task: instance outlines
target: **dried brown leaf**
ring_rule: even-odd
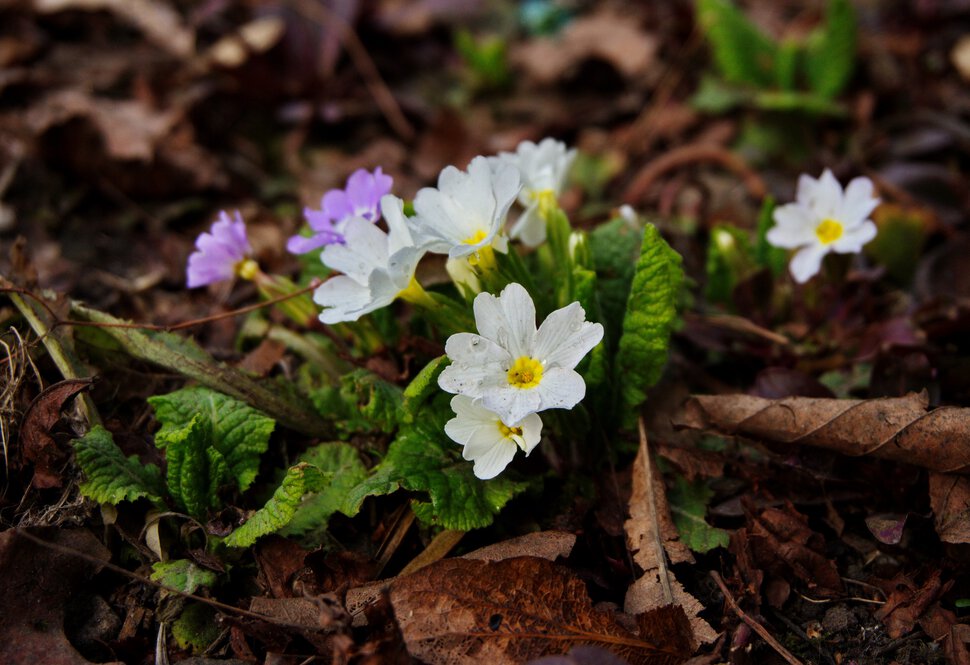
[[[65,603],[99,568],[85,559],[39,545],[20,536],[17,529],[0,533],[0,610],[0,661],[6,665],[86,665],[89,661],[74,649],[63,632]],[[90,532],[82,530],[77,531],[47,529],[31,532],[45,540],[95,558],[107,561],[110,554]]]
[[[576,536],[571,533],[559,531],[543,531],[514,538],[481,548],[465,554],[462,558],[489,561],[493,562],[515,557],[527,556],[541,558],[553,561],[560,557],[568,557],[576,541]]]
[[[194,50],[195,35],[184,23],[178,13],[167,3],[160,0],[34,0],[33,5],[35,10],[42,13],[56,13],[69,10],[108,11],[114,14],[120,19],[140,29],[150,41],[174,55],[180,57],[190,56]]]
[[[21,424],[19,441],[20,457],[34,466],[33,486],[39,488],[59,487],[62,483],[61,470],[67,458],[68,452],[61,448],[51,435],[51,431],[60,419],[63,408],[77,395],[91,386],[93,379],[67,379],[48,387],[37,396],[28,407]]]
[[[918,621],[930,608],[953,584],[952,580],[945,583],[941,582],[941,571],[937,570],[931,572],[923,584],[919,584],[902,573],[892,580],[883,585],[888,594],[887,602],[875,613],[875,617],[883,621],[890,636],[895,639],[910,632]]]
[[[624,524],[628,546],[633,554],[634,561],[644,570],[644,574],[628,589],[624,603],[624,610],[630,614],[638,614],[673,603],[682,607],[690,622],[696,642],[708,643],[716,640],[717,634],[706,621],[697,616],[704,606],[686,591],[667,568],[664,556],[671,564],[695,562],[688,546],[681,542],[669,510],[662,476],[653,464],[649,465],[653,475],[652,482],[647,482],[645,462],[649,453],[643,440],[633,467],[632,490],[629,506],[630,518]],[[650,493],[652,489],[655,514],[651,506]],[[667,597],[665,586],[669,586],[671,597]],[[660,552],[658,544],[662,544],[664,552]]]
[[[576,19],[554,38],[542,38],[536,39],[515,49],[512,56],[513,61],[524,69],[529,76],[540,84],[554,83],[587,58],[598,58],[610,63],[618,72],[629,78],[641,77],[651,71],[659,44],[655,36],[642,31],[630,17],[610,12],[602,12]]]
[[[904,397],[863,400],[792,398],[772,400],[745,395],[695,396],[688,401],[677,424],[682,427],[711,430],[726,434],[741,435],[766,441],[817,446],[852,456],[867,455],[917,465],[936,471],[959,473],[970,473],[970,408],[942,407],[927,412],[928,402],[925,394],[910,394]]]
[[[936,530],[942,541],[952,543],[970,543],[970,479],[957,475],[937,473],[930,473],[929,478],[929,494]]]
[[[391,601],[409,651],[415,658],[432,664],[487,663],[498,665],[524,662],[541,656],[565,653],[578,643],[601,646],[633,663],[654,665],[679,663],[687,656],[677,635],[667,644],[650,643],[623,628],[614,614],[593,609],[583,581],[567,570],[543,559],[531,557],[519,557],[498,562],[489,562],[460,559],[443,560],[395,581],[390,588]]]

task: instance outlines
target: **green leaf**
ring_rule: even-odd
[[[391,433],[397,426],[402,403],[402,391],[398,387],[380,379],[372,373],[360,368],[344,376],[339,387],[327,386],[312,392],[311,397],[320,413],[326,413],[336,421],[337,431],[346,436],[356,433],[379,431],[385,433]]]
[[[805,48],[804,69],[810,88],[818,95],[827,99],[834,98],[842,91],[852,75],[854,65],[856,46],[856,20],[854,11],[850,0],[829,0],[824,25],[817,28],[809,38]]]
[[[127,322],[72,301],[70,314],[83,320],[113,325],[101,329],[120,344],[128,355],[166,368],[195,380],[201,384],[242,401],[260,410],[287,427],[312,436],[326,437],[332,434],[332,425],[319,416],[307,399],[297,392],[293,385],[284,390],[278,382],[269,383],[257,380],[245,372],[217,361],[194,342],[172,333],[139,330],[135,327],[120,327]]]
[[[111,433],[100,425],[95,427],[82,437],[73,441],[76,459],[86,478],[80,485],[82,495],[99,502],[115,505],[124,501],[132,501],[144,497],[157,504],[161,504],[164,491],[160,470],[155,464],[144,464],[135,456],[125,457],[121,449],[114,443]]]
[[[418,502],[413,505],[416,515],[424,522],[439,525],[447,529],[466,530],[488,526],[504,505],[516,494],[526,488],[524,484],[501,478],[485,481],[477,479],[472,473],[472,463],[461,459],[460,448],[444,434],[444,423],[451,415],[446,400],[440,400],[434,409],[428,408],[413,424],[403,427],[389,447],[386,457],[371,476],[350,491],[341,511],[349,515],[356,514],[365,497],[388,494],[400,489],[428,493],[431,502]]]
[[[748,84],[761,88],[769,87],[774,84],[778,46],[766,36],[729,0],[697,0],[697,14],[699,23],[712,45],[714,62],[726,80],[733,83]]]
[[[341,510],[350,491],[367,477],[367,470],[354,446],[343,443],[336,442],[320,444],[308,450],[300,456],[299,461],[311,464],[325,474],[332,474],[332,481],[319,491],[305,496],[285,529],[285,533],[303,536],[314,542],[319,542],[332,514]]]
[[[184,428],[196,415],[200,416],[209,437],[208,445],[213,447],[222,455],[240,491],[245,491],[257,476],[261,455],[267,450],[270,437],[275,426],[275,422],[257,410],[240,401],[205,387],[198,386],[187,388],[165,395],[151,397],[147,400],[153,407],[162,426],[156,437],[163,448],[167,432]]]
[[[697,89],[690,99],[690,105],[698,111],[713,114],[722,114],[746,103],[750,97],[750,93],[736,85],[729,84],[710,74],[703,74]]]
[[[152,572],[149,577],[154,581],[187,594],[194,594],[199,587],[206,586],[211,586],[218,580],[215,572],[203,569],[188,559],[178,559],[164,562],[157,562],[152,565]]]
[[[180,429],[167,429],[156,434],[156,446],[165,449],[167,464],[167,484],[169,492],[179,506],[195,518],[203,518],[209,509],[218,505],[218,491],[221,486],[233,481],[228,465],[222,454],[211,445],[211,433],[201,414],[196,414],[186,426]]]
[[[704,481],[688,482],[685,478],[678,476],[674,482],[674,488],[667,494],[674,523],[683,542],[692,550],[699,553],[705,553],[717,547],[727,547],[730,535],[724,530],[710,526],[705,518],[707,506],[713,494]]]
[[[214,609],[202,603],[194,602],[185,605],[180,615],[171,625],[171,635],[180,649],[187,649],[197,654],[202,653],[219,638],[221,631]]]
[[[224,543],[231,547],[248,547],[255,543],[260,537],[277,531],[288,525],[298,509],[305,494],[323,489],[333,479],[331,474],[322,472],[313,465],[303,462],[288,469],[283,481],[266,504],[252,515],[246,522],[226,537]]]
[[[644,230],[640,258],[637,262],[628,300],[615,365],[620,388],[621,416],[625,424],[634,421],[637,409],[646,398],[646,391],[659,380],[667,360],[670,335],[678,323],[677,308],[684,281],[681,256],[668,245],[654,225],[648,224]]]
[[[439,391],[437,380],[441,373],[449,363],[448,356],[440,356],[427,364],[411,381],[403,393],[402,413],[403,412],[402,420],[407,423],[413,422],[415,415],[428,399]]]
[[[622,218],[615,218],[599,226],[589,234],[589,248],[594,268],[597,274],[597,301],[603,316],[608,338],[614,346],[618,337],[634,271],[636,260],[641,245],[642,231]]]

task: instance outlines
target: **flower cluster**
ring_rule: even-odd
[[[351,219],[362,219],[372,224],[380,218],[379,203],[382,197],[391,191],[393,179],[383,173],[381,168],[377,167],[373,173],[358,168],[348,179],[345,188],[331,190],[322,195],[320,211],[305,207],[304,214],[312,233],[309,237],[299,235],[291,237],[286,245],[289,252],[296,254],[304,254],[328,245],[339,244],[345,242],[345,234]]]
[[[795,202],[777,208],[774,213],[775,226],[768,231],[767,240],[774,246],[787,249],[798,249],[791,261],[789,269],[796,282],[804,283],[819,272],[822,261],[828,253],[858,253],[877,233],[876,225],[868,218],[879,203],[879,199],[874,197],[872,180],[864,177],[854,178],[844,190],[830,170],[826,169],[818,180],[804,174],[799,179]]]
[[[475,461],[474,474],[481,479],[491,478],[502,472],[519,448],[528,455],[538,442],[542,424],[537,413],[552,408],[571,409],[585,397],[585,383],[574,368],[587,353],[601,341],[604,331],[602,324],[586,321],[583,309],[577,301],[550,314],[537,330],[535,306],[526,289],[517,283],[510,283],[498,297],[482,292],[473,300],[477,333],[458,333],[448,338],[445,349],[452,364],[439,375],[439,387],[457,396],[451,402],[457,416],[446,425],[446,434],[464,446],[463,457]]]

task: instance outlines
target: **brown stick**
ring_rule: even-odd
[[[640,444],[640,454],[643,458],[645,481],[650,513],[653,524],[655,539],[655,546],[657,550],[658,576],[663,591],[665,603],[670,604],[674,602],[667,564],[667,556],[664,546],[661,526],[657,506],[654,483],[654,479],[647,435],[643,416],[638,417],[638,425]]]
[[[803,665],[805,664],[788,651],[778,640],[773,637],[763,625],[753,619],[741,609],[731,594],[723,580],[716,571],[710,571],[710,575],[720,589],[725,599],[725,601],[738,617],[751,628],[770,646],[784,659],[791,665]]]
[[[695,143],[676,148],[648,163],[639,171],[624,193],[623,200],[629,204],[636,204],[641,200],[655,180],[668,171],[696,162],[713,162],[737,174],[742,180],[752,198],[761,200],[767,193],[767,187],[759,175],[753,170],[737,155],[718,145],[710,143]]]

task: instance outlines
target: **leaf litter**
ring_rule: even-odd
[[[709,49],[693,11],[725,11],[721,2],[586,8],[560,3],[533,3],[548,15],[516,18],[517,6],[493,16],[477,4],[328,4],[353,32],[340,32],[298,3],[185,3],[55,0],[0,8],[0,153],[17,165],[0,174],[3,286],[69,293],[34,329],[22,304],[0,302],[3,327],[18,326],[47,394],[15,375],[27,366],[10,343],[2,410],[6,466],[0,498],[0,572],[11,595],[4,608],[42,601],[0,618],[15,644],[55,662],[143,662],[157,650],[176,661],[197,656],[277,661],[309,653],[338,662],[464,662],[470,652],[502,662],[683,662],[696,653],[712,662],[767,662],[784,654],[800,662],[968,663],[964,557],[970,501],[965,410],[970,404],[966,271],[959,262],[966,244],[961,109],[965,43],[940,25],[967,15],[958,3],[902,3],[898,16],[873,8],[859,24],[859,56],[847,91],[828,100],[811,99],[801,87],[818,75],[798,64],[818,57],[825,12],[813,7],[794,17],[768,2],[743,3],[766,35],[785,30],[790,45],[763,51],[793,90],[733,90],[729,62]],[[538,484],[474,498],[508,503],[492,526],[458,535],[420,520],[467,478],[440,486],[389,475],[386,493],[347,507],[334,492],[290,498],[277,471],[330,461],[348,483],[379,463],[389,444],[395,392],[439,349],[429,339],[407,339],[339,361],[372,369],[394,389],[358,384],[316,399],[345,413],[385,414],[388,427],[352,437],[296,406],[284,386],[315,381],[283,318],[217,319],[191,329],[198,346],[173,333],[125,327],[125,321],[182,322],[252,302],[247,284],[199,295],[182,292],[184,262],[195,230],[221,204],[256,212],[272,246],[298,230],[300,204],[312,205],[357,168],[384,164],[410,196],[446,166],[549,134],[570,137],[584,151],[562,206],[591,226],[626,196],[684,258],[690,294],[678,320],[675,294],[649,323],[676,330],[670,354],[626,346],[630,372],[605,379],[624,383],[624,420],[646,410],[652,455],[625,431],[578,452],[544,444],[523,468],[555,470]],[[82,384],[75,348],[101,377],[85,390],[107,427],[100,439],[115,469],[158,469],[153,417],[143,398],[180,389],[186,376],[260,410],[279,424],[246,467],[248,495],[216,469],[200,496],[220,507],[192,517],[173,513],[181,493],[113,494],[118,509],[78,503],[84,454],[71,458],[62,407]],[[722,289],[706,289],[705,243],[719,224],[736,223],[752,238],[763,191],[788,201],[796,175],[824,165],[843,177],[870,173],[888,205],[875,218],[882,234],[863,263],[833,265],[826,279],[794,292],[752,251],[731,256],[738,278]],[[187,635],[191,621],[160,631],[181,609],[143,579],[99,575],[92,556],[144,573],[159,556],[209,571],[189,606],[217,598],[254,616],[212,607],[198,614],[220,630]],[[506,43],[505,76],[484,78],[485,53],[457,49],[452,35],[472,27],[475,44],[487,45],[485,24]],[[292,529],[216,556],[206,548],[256,517],[249,534],[272,530],[292,512]],[[20,540],[11,526],[48,523],[44,538],[89,556],[86,560]],[[703,76],[722,77],[719,94],[742,113],[699,110]],[[604,312],[625,304],[633,260],[597,298]],[[834,115],[800,117],[795,132],[781,120],[793,101]],[[272,271],[294,274],[296,260],[270,249],[259,256]],[[398,454],[411,455],[427,432],[417,428]],[[645,393],[643,386],[667,363],[660,387]],[[131,272],[132,257],[147,257],[152,267]],[[806,48],[787,62],[783,50],[802,42]],[[68,601],[78,591],[97,612]],[[681,411],[671,395],[695,395]],[[448,440],[429,448],[447,456]],[[86,326],[56,325],[74,316]]]

